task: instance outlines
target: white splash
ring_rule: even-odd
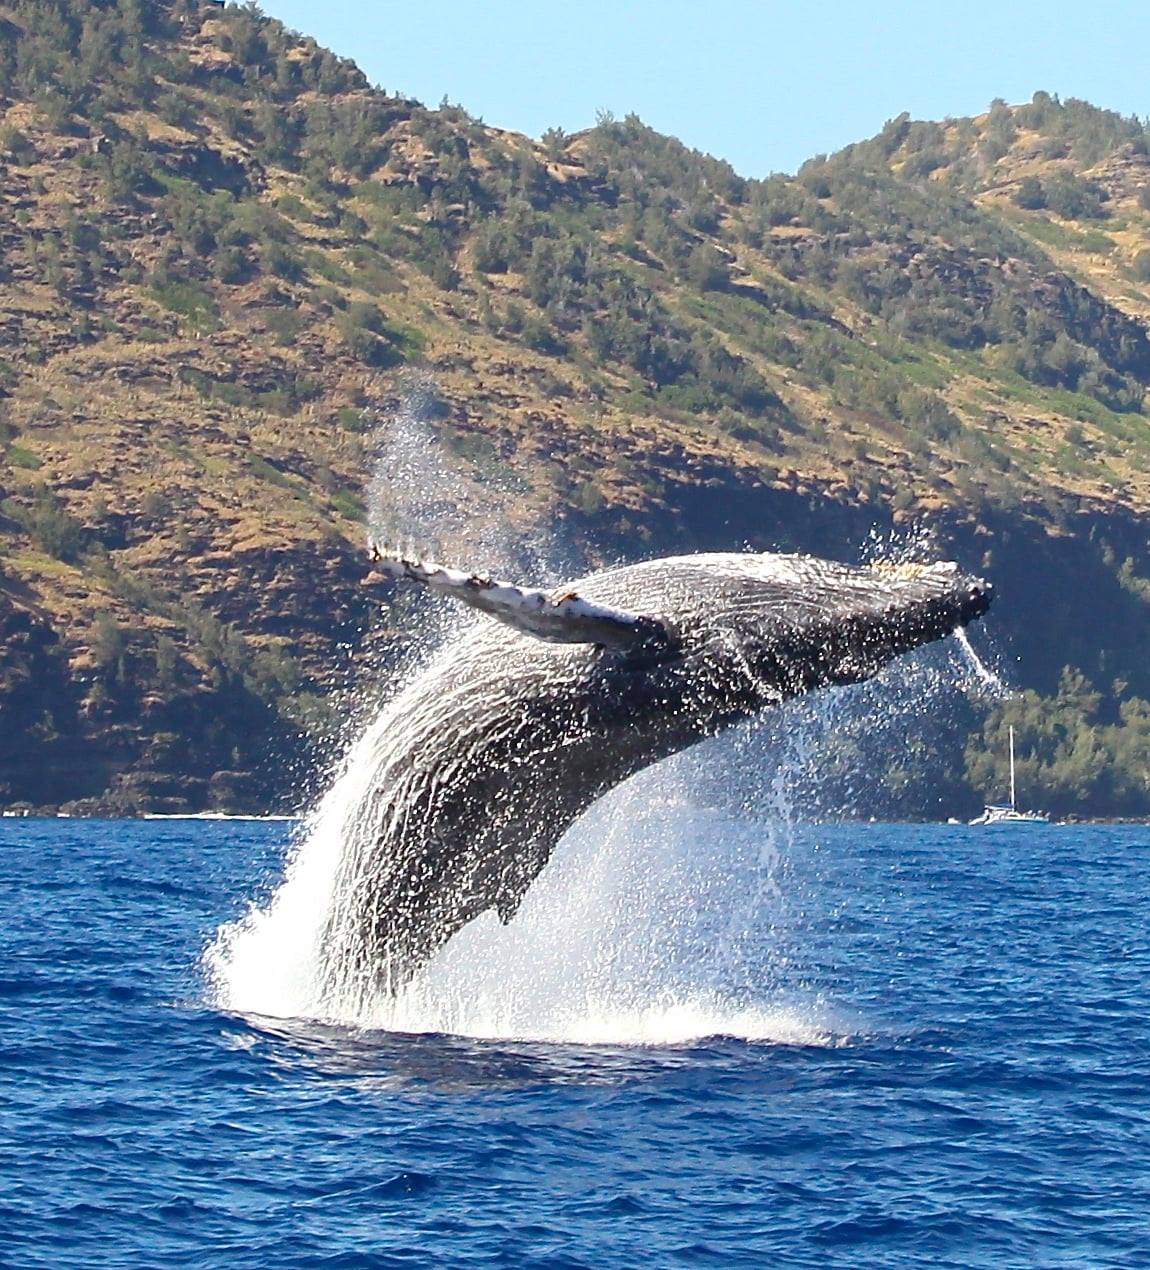
[[[354,749],[341,776],[303,832],[282,884],[268,903],[222,929],[205,958],[216,1004],[237,1012],[284,1018],[307,1018],[400,1032],[430,1032],[492,1038],[606,1044],[674,1044],[717,1034],[798,1044],[832,1044],[840,1033],[826,1011],[771,1000],[780,979],[773,959],[783,956],[788,912],[774,875],[779,859],[779,824],[700,808],[687,795],[716,754],[692,752],[650,769],[607,796],[569,832],[509,926],[486,913],[449,942],[401,993],[350,1013],[340,1001],[326,998],[319,953],[341,848],[386,734],[376,727]],[[716,742],[705,749],[730,752],[732,743]]]
[[[1010,690],[998,674],[986,666],[973,647],[964,628],[960,627],[953,633],[967,666],[974,676],[974,687],[981,691],[983,695],[998,698],[1009,695]]]
[[[267,902],[253,902],[241,918],[222,927],[204,957],[205,970],[214,999],[225,1009],[280,1018],[330,1018],[331,1014],[321,977],[321,943],[333,899],[341,856],[377,762],[378,747],[386,743],[387,713],[385,709],[351,748],[330,790],[297,832],[281,882]]]
[[[450,459],[443,446],[435,439],[427,421],[434,409],[435,391],[430,381],[415,378],[408,384],[405,399],[398,410],[381,418],[371,438],[371,469],[366,490],[366,540],[413,559],[453,559],[474,561],[486,569],[501,571],[534,582],[544,570],[550,544],[515,531],[513,511],[522,494],[506,469],[493,460],[481,471],[469,471]]]

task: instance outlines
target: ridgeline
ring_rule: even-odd
[[[419,379],[427,425],[476,488],[503,490],[503,512],[521,529],[555,522],[571,557],[587,560],[750,545],[854,557],[869,534],[909,529],[993,578],[1000,593],[993,624],[1017,659],[1022,698],[971,707],[966,731],[918,740],[892,761],[873,809],[908,816],[963,811],[1002,783],[1007,724],[1015,724],[1028,800],[1063,814],[1150,815],[1150,420],[1150,137],[1141,122],[1038,92],[1031,103],[937,124],[894,119],[878,137],[756,182],[629,117],[535,140],[487,127],[454,105],[432,110],[369,85],[358,69],[258,11],[189,0],[24,0],[0,8],[0,805],[114,812],[268,808],[287,795],[331,732],[365,639],[386,659],[394,637],[363,587],[363,486],[372,429]]]

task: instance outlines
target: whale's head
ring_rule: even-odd
[[[666,690],[668,677],[682,683],[702,714],[713,714],[713,726],[818,687],[857,682],[874,675],[896,656],[943,637],[985,614],[994,593],[989,583],[951,563],[846,565],[807,556],[747,553],[668,558],[601,575],[590,581],[584,592],[593,599],[621,605],[657,619],[657,635],[623,657],[638,669],[646,655],[654,694]]]

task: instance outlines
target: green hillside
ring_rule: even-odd
[[[254,9],[185,2],[44,0],[0,6],[0,340],[0,712],[0,802],[120,808],[266,805],[285,790],[332,728],[365,635],[385,659],[396,638],[362,589],[364,490],[373,427],[420,383],[427,422],[478,498],[499,490],[499,513],[524,532],[558,521],[570,556],[590,560],[680,547],[781,546],[852,555],[871,529],[926,525],[936,545],[993,574],[1002,595],[994,620],[1023,657],[1017,677],[1038,696],[1028,718],[1052,802],[1098,812],[1150,812],[1150,670],[1143,655],[1150,590],[1150,423],[1142,407],[1150,376],[1150,162],[1142,124],[1039,93],[1031,104],[937,124],[895,120],[876,138],[806,164],[796,176],[753,181],[630,118],[534,140],[487,127],[456,106],[432,110],[369,86],[359,70]],[[957,791],[984,784],[996,751],[978,742],[945,758]],[[1068,707],[1063,668],[1069,664],[1090,681]],[[1100,748],[1077,776],[1082,736]]]

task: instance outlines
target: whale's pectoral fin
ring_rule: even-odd
[[[630,650],[645,645],[672,645],[676,639],[669,625],[657,618],[594,603],[571,591],[552,593],[433,564],[380,553],[372,543],[373,572],[365,581],[388,579],[412,581],[479,609],[515,629],[553,643],[586,643],[619,650]]]

